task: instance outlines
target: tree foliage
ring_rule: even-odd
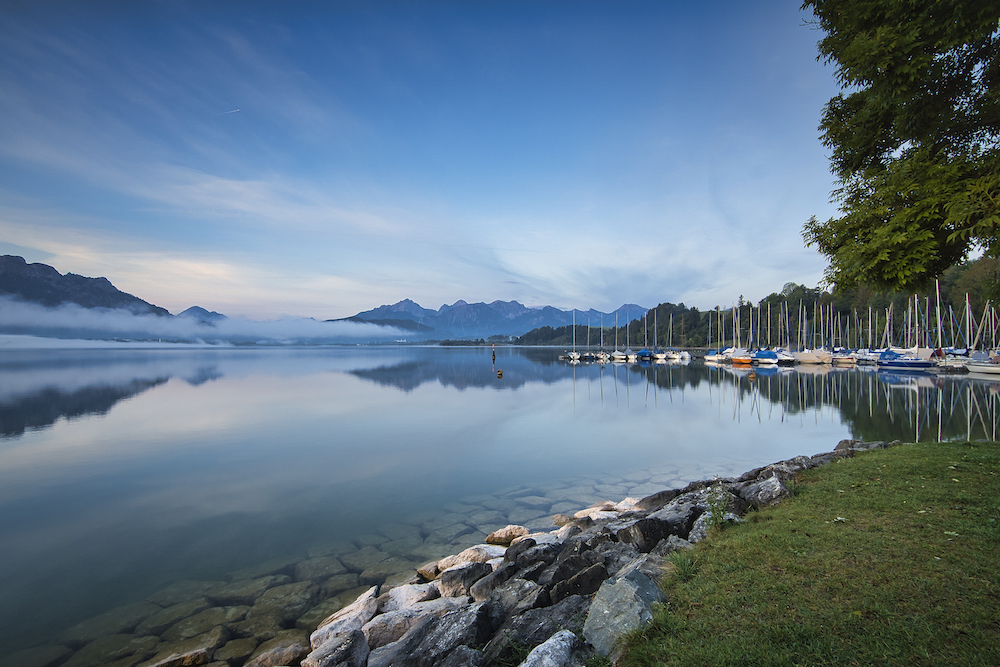
[[[812,217],[802,231],[807,245],[814,245],[830,260],[825,281],[842,289],[866,283],[880,290],[906,290],[920,288],[978,248],[1000,257],[1000,3],[959,0],[807,0],[802,7],[811,9],[826,34],[819,43],[819,59],[836,65],[838,78],[845,91],[828,101],[819,127],[839,184],[832,197],[840,206],[840,215],[823,223]]]

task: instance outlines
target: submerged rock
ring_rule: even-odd
[[[162,610],[161,606],[148,602],[140,602],[116,608],[79,623],[60,634],[58,638],[60,643],[65,644],[73,648],[78,648],[99,638],[122,634],[129,634],[145,619]]]

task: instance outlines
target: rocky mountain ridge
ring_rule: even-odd
[[[361,312],[349,319],[362,320],[378,324],[409,320],[434,330],[438,334],[452,338],[484,338],[495,335],[506,336],[518,336],[540,327],[547,326],[555,328],[571,325],[575,319],[577,325],[611,326],[617,321],[623,324],[642,315],[647,309],[635,304],[626,304],[611,313],[603,313],[594,309],[565,311],[551,306],[529,307],[517,301],[494,301],[490,303],[469,303],[461,299],[450,305],[444,304],[436,311],[423,307],[408,298],[396,303]]]
[[[423,307],[410,299],[404,299],[394,304],[379,306],[350,317],[325,321],[356,321],[406,331],[408,340],[474,339],[494,336],[517,337],[537,328],[547,326],[555,328],[571,325],[575,319],[576,325],[609,326],[625,323],[642,315],[647,309],[634,304],[626,304],[607,314],[596,310],[562,310],[552,306],[528,307],[517,301],[501,301],[470,303],[460,300],[434,310]],[[134,315],[154,315],[168,319],[180,317],[210,328],[226,319],[224,314],[193,306],[175,316],[165,309],[117,289],[106,277],[90,278],[70,273],[62,274],[51,266],[40,263],[27,263],[21,256],[0,255],[0,295],[49,308],[72,304],[88,309],[125,311]],[[14,333],[31,333],[19,330]]]

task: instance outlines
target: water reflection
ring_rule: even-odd
[[[676,398],[683,405],[686,391],[705,393],[709,401],[719,408],[719,418],[730,416],[734,421],[753,420],[803,421],[808,414],[815,422],[826,414],[847,424],[853,439],[868,440],[940,441],[962,439],[996,440],[1000,427],[1000,379],[963,374],[945,375],[917,372],[890,372],[869,368],[848,369],[817,366],[746,368],[697,362],[689,364],[566,364],[574,378],[574,403],[578,409],[612,406],[660,406],[662,401],[672,407]],[[586,396],[581,395],[579,384],[586,388]]]
[[[0,643],[44,640],[47,628],[60,628],[116,605],[129,603],[182,578],[218,578],[237,568],[334,542],[349,543],[387,522],[411,521],[464,497],[533,484],[539,497],[552,486],[601,488],[611,501],[718,475],[736,474],[780,459],[830,450],[840,439],[995,438],[998,406],[995,384],[970,378],[894,377],[858,370],[775,369],[750,372],[706,365],[566,364],[554,349],[498,348],[495,363],[488,348],[361,347],[357,348],[0,351],[0,544]]]

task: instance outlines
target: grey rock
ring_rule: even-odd
[[[571,595],[589,595],[597,591],[609,575],[603,563],[596,563],[572,575],[569,579],[555,582],[550,589],[550,596],[553,602],[557,602]]]
[[[578,642],[576,635],[568,630],[561,630],[532,650],[519,667],[567,667],[572,664],[572,654]]]
[[[226,625],[240,621],[244,618],[249,610],[248,606],[233,606],[229,607],[212,607],[190,617],[182,620],[172,626],[161,635],[164,641],[173,642],[185,640],[210,631],[216,627]]]
[[[413,536],[390,541],[380,545],[380,549],[384,552],[392,556],[408,557],[418,555],[425,541],[419,535]]]
[[[473,532],[474,528],[464,523],[456,523],[435,530],[429,533],[425,541],[426,543],[437,544],[450,544],[456,541],[459,537]]]
[[[229,640],[229,632],[223,627],[219,626],[206,633],[185,640],[160,644],[155,647],[158,653],[151,659],[139,667],[185,667],[191,665],[202,665],[210,662],[215,650],[224,645]]]
[[[325,620],[337,612],[353,603],[361,596],[371,588],[369,587],[356,587],[349,590],[343,591],[334,596],[323,601],[301,616],[296,623],[296,627],[312,632]]]
[[[551,602],[549,594],[546,588],[533,581],[519,578],[514,578],[492,590],[488,599],[491,624],[495,627],[505,622],[510,616],[522,613],[531,609],[548,606]]]
[[[320,586],[322,596],[331,597],[348,590],[354,589],[361,586],[359,575],[356,573],[344,573],[346,574],[335,575],[322,582]]]
[[[373,650],[399,640],[412,628],[425,617],[429,615],[428,611],[411,607],[391,611],[377,615],[361,628],[367,639],[369,648]]]
[[[438,589],[443,597],[468,596],[470,588],[480,579],[494,571],[488,563],[482,562],[471,562],[448,569],[442,572],[438,581]]]
[[[619,570],[614,573],[614,578],[623,578],[636,571],[643,573],[653,581],[658,581],[662,576],[664,572],[664,560],[661,556],[650,554],[642,554],[623,565]]]
[[[790,492],[778,476],[772,476],[748,484],[740,489],[739,493],[741,498],[749,502],[753,507],[758,508],[775,504],[782,498],[789,496]]]
[[[681,549],[692,549],[693,545],[688,541],[672,534],[660,542],[650,553],[651,555],[664,557],[674,551]]]
[[[64,663],[66,667],[98,667],[130,656],[134,658],[135,664],[154,655],[159,641],[156,637],[147,636],[141,637],[129,634],[119,634],[97,639],[89,643],[75,653]]]
[[[256,600],[256,604],[251,607],[247,615],[248,619],[266,616],[275,620],[276,625],[284,627],[295,622],[298,618],[315,605],[318,599],[319,588],[309,580],[275,587],[268,590]]]
[[[213,660],[220,661],[230,664],[242,664],[246,662],[258,647],[259,642],[252,638],[239,638],[231,640],[216,650],[213,656]]]
[[[322,644],[307,655],[301,662],[301,667],[366,667],[370,653],[366,638],[359,628],[351,631],[332,635]]]
[[[469,595],[476,601],[483,601],[489,598],[495,588],[505,583],[515,576],[519,569],[515,562],[506,561],[501,563],[498,567],[474,583],[469,589]]]
[[[584,625],[584,636],[601,656],[611,656],[618,638],[627,632],[644,626],[652,619],[653,605],[665,603],[666,598],[660,589],[649,577],[638,571],[633,571],[620,578],[606,580],[600,588],[594,598]]]
[[[302,659],[310,653],[310,645],[306,633],[298,630],[288,630],[281,632],[272,639],[261,644],[251,655],[245,667],[275,667],[298,664]]]
[[[192,616],[213,606],[208,599],[202,597],[173,605],[157,612],[146,619],[135,628],[135,635],[160,635],[167,629],[181,620]]]
[[[165,608],[188,601],[205,597],[212,590],[224,586],[228,582],[222,581],[181,580],[171,585],[146,598],[151,602]]]
[[[0,664],[4,667],[53,667],[64,662],[73,651],[69,647],[61,645],[47,645],[18,650],[7,655]]]
[[[487,562],[495,558],[503,557],[506,551],[506,547],[493,544],[480,544],[466,549],[455,555],[445,557],[438,562],[438,567],[439,571],[443,571],[453,567],[467,563],[483,562]]]
[[[706,538],[711,527],[711,523],[713,519],[712,512],[706,512],[697,519],[692,527],[688,537],[688,542],[692,544],[702,541]],[[721,522],[724,524],[738,523],[742,521],[741,517],[734,513],[730,512],[725,512],[721,518]]]
[[[60,634],[58,638],[59,642],[74,648],[78,648],[98,638],[121,634],[129,634],[143,621],[154,613],[161,611],[162,607],[148,602],[141,602],[116,608],[102,614],[86,620],[72,627]]]
[[[362,585],[370,585],[381,584],[390,576],[403,572],[409,572],[415,574],[419,563],[395,556],[392,556],[370,566],[360,573],[359,577]]]
[[[354,540],[359,547],[372,546],[378,546],[390,540],[387,536],[379,534],[366,534],[355,537]]]
[[[485,656],[481,651],[465,646],[458,646],[452,651],[442,660],[436,663],[433,667],[480,667],[485,664]]]
[[[429,667],[435,664],[458,646],[469,646],[481,644],[489,638],[490,629],[486,603],[475,603],[448,613],[441,617],[422,640],[413,654],[402,664],[417,667]]]
[[[436,583],[430,581],[429,583],[398,586],[378,597],[378,611],[382,613],[410,607],[418,603],[438,598],[440,594]]]
[[[337,557],[328,555],[307,560],[296,564],[294,568],[294,577],[296,581],[304,581],[308,580],[319,582],[332,576],[343,574],[348,571],[344,565]]]
[[[311,646],[316,650],[332,636],[336,634],[346,634],[355,630],[360,631],[361,627],[373,618],[377,610],[378,604],[376,595],[378,587],[371,587],[354,602],[335,613],[320,623],[316,631],[311,634],[310,639]]]
[[[438,617],[429,615],[423,617],[405,634],[399,640],[373,650],[369,655],[367,667],[388,667],[392,665],[401,665],[413,655],[417,648],[427,635],[436,625],[439,621]]]
[[[300,558],[290,557],[277,557],[264,562],[235,571],[230,574],[230,578],[234,583],[243,580],[258,579],[269,576],[280,575],[285,575],[290,577],[293,573],[295,565],[299,562]]]
[[[389,558],[390,555],[372,546],[367,546],[358,551],[340,556],[340,560],[349,571],[359,573]]]
[[[515,653],[538,646],[560,630],[564,629],[574,631],[582,628],[590,605],[589,599],[582,596],[573,595],[549,607],[534,609],[512,616],[499,627],[487,644],[483,651],[488,661],[497,662],[509,662]]]
[[[208,598],[217,606],[223,607],[225,606],[252,605],[264,592],[273,587],[289,583],[292,579],[287,575],[267,575],[260,578],[240,580],[209,592]]]

